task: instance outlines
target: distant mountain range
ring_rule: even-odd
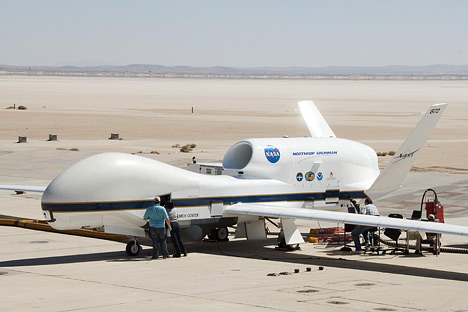
[[[134,64],[122,66],[114,66],[110,65],[78,67],[76,66],[62,66],[58,67],[48,66],[20,66],[0,65],[0,71],[22,71],[69,72],[107,72],[111,73],[115,72],[168,74],[196,74],[219,75],[407,75],[468,75],[468,65],[450,65],[444,64],[424,66],[411,66],[395,65],[371,67],[372,66],[337,66],[315,67],[302,67],[298,66],[290,67],[268,67],[238,68],[218,66],[212,67],[168,66],[145,64]]]

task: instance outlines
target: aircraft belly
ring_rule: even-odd
[[[107,225],[110,226],[131,227],[142,228],[147,222],[141,217],[135,215],[135,211],[101,211],[99,212],[71,212],[59,213],[55,212],[53,215],[55,221],[49,223],[54,229],[61,230],[88,228],[92,229],[95,228],[100,228]],[[142,212],[144,215],[144,210]]]

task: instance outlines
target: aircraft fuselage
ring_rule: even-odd
[[[238,142],[231,147],[224,157],[223,167],[238,171],[234,176],[217,176],[205,175],[178,168],[144,157],[119,153],[108,153],[98,154],[82,160],[64,171],[52,181],[44,193],[42,200],[42,209],[51,226],[57,229],[102,228],[108,232],[137,236],[144,236],[142,228],[147,222],[142,218],[146,208],[151,205],[155,195],[168,195],[177,210],[182,227],[200,227],[204,235],[209,228],[234,225],[239,219],[223,214],[223,207],[240,203],[264,203],[303,208],[334,207],[340,199],[361,198],[365,196],[364,191],[370,187],[379,173],[376,154],[371,148],[363,144],[343,139],[331,138],[278,138],[274,139],[251,139]]]

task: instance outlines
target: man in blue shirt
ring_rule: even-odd
[[[153,242],[153,255],[152,259],[158,259],[160,251],[159,250],[159,246],[161,247],[163,255],[163,259],[167,259],[169,256],[167,245],[167,236],[165,226],[165,222],[168,226],[169,230],[171,229],[170,221],[165,208],[160,205],[160,197],[156,196],[154,199],[155,204],[147,208],[144,217],[145,221],[149,219],[150,232],[150,236]]]

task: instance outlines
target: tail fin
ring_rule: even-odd
[[[302,101],[297,103],[306,124],[312,137],[319,138],[332,137],[336,137],[334,133],[320,112],[312,101]]]
[[[395,190],[402,185],[405,178],[415,161],[419,152],[423,147],[429,136],[445,110],[448,104],[442,103],[444,104],[436,104],[432,105],[412,132],[407,138],[387,165],[367,192],[367,194],[373,198],[380,197]]]

